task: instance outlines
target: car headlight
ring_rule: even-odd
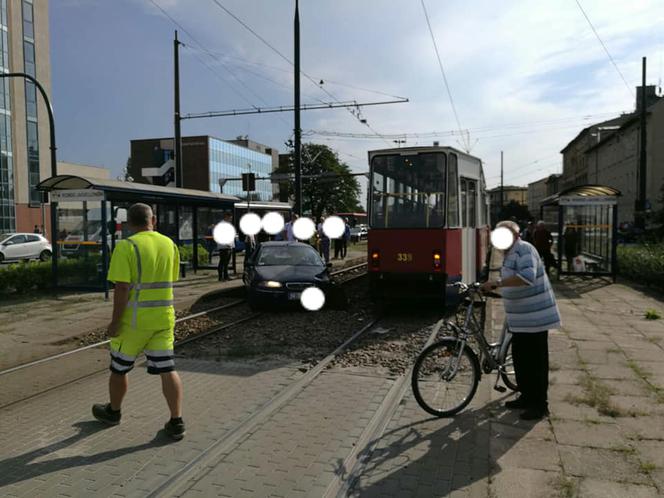
[[[280,288],[283,286],[280,282],[268,280],[269,281],[263,281],[258,284],[259,287],[270,288]]]

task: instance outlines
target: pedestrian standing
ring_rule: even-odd
[[[510,221],[501,221],[496,226],[508,228],[513,234],[513,244],[505,250],[500,279],[487,282],[482,287],[484,291],[501,288],[508,329],[513,334],[512,345],[512,356],[517,384],[521,393],[520,397],[505,404],[508,409],[524,409],[520,417],[525,420],[536,420],[548,415],[548,380],[549,366],[548,343],[548,330],[561,328],[560,316],[553,291],[541,260],[533,246],[519,238],[519,225]]]
[[[333,239],[334,253],[334,258],[332,259],[339,259],[341,258],[342,250],[342,244],[343,234],[341,237]]]
[[[284,227],[285,239],[290,242],[293,242],[297,240],[294,234],[293,230],[293,226],[299,217],[296,213],[290,215],[290,220],[286,223]]]
[[[553,257],[551,250],[553,242],[553,238],[550,232],[545,225],[543,220],[538,221],[532,236],[532,242],[544,264],[546,274],[549,275],[550,268],[553,264]]]
[[[567,271],[570,272],[574,270],[573,262],[574,258],[579,254],[579,235],[574,226],[569,226],[565,229],[564,236],[564,250],[565,256],[567,263]]]
[[[229,265],[233,250],[234,250],[234,241],[222,244],[217,244],[219,251],[218,274],[218,281],[225,281],[230,280],[228,270]],[[223,221],[227,223],[232,223],[232,218],[230,212],[225,212],[223,216]]]
[[[118,425],[121,419],[121,405],[128,388],[127,375],[132,368],[138,355],[144,351],[147,361],[147,373],[161,376],[162,389],[170,411],[170,418],[165,427],[165,432],[175,440],[183,439],[185,432],[185,427],[182,417],[182,404],[183,390],[181,380],[175,369],[173,350],[174,340],[175,311],[173,305],[173,283],[178,279],[179,263],[179,250],[171,239],[153,230],[157,221],[149,205],[138,203],[128,209],[128,222],[134,235],[117,243],[111,259],[108,277],[115,284],[112,320],[107,331],[110,338],[111,361],[109,387],[110,403],[93,405],[92,412],[96,419],[110,425]]]
[[[325,233],[323,226],[325,217],[321,217],[320,222],[318,225],[318,230],[317,230],[320,243],[320,252],[326,263],[330,262],[330,241],[329,237]]]
[[[528,221],[526,228],[524,230],[521,235],[521,239],[532,244],[533,244],[533,235],[535,230],[535,226],[533,222],[532,221]]]
[[[216,247],[213,237],[213,233],[214,225],[210,223],[207,230],[205,239],[206,243],[206,247],[208,251],[208,258],[209,264],[212,264],[212,260],[214,251]]]
[[[35,225],[33,231],[33,233],[37,234],[41,234],[41,230],[39,229],[38,225]]]
[[[343,235],[342,240],[342,251],[341,255],[342,259],[346,257],[347,255],[348,244],[350,239],[350,227],[346,218],[344,221],[345,226]]]

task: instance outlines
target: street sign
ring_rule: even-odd
[[[242,176],[242,183],[243,191],[247,192],[251,192],[255,191],[255,174],[253,173],[243,173]]]
[[[89,189],[75,189],[71,190],[52,190],[50,195],[53,202],[82,201],[100,201],[104,199],[104,192],[99,190]]]

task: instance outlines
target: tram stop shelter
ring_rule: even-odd
[[[208,251],[210,227],[222,220],[224,212],[233,212],[234,204],[241,199],[234,196],[190,189],[175,188],[114,180],[65,175],[58,175],[42,181],[37,188],[50,194],[51,208],[55,210],[55,223],[50,234],[53,250],[53,279],[55,287],[76,290],[104,291],[108,296],[108,283],[106,279],[111,255],[117,241],[128,237],[130,233],[127,224],[127,209],[137,201],[151,205],[157,218],[157,231],[169,237],[180,247],[181,259],[187,261],[195,271],[208,263]]]
[[[582,185],[566,189],[543,200],[540,209],[540,217],[548,226],[557,226],[552,251],[557,263],[558,278],[565,275],[608,276],[615,281],[617,270],[616,258],[618,209],[617,198],[621,193],[612,187],[597,185]]]

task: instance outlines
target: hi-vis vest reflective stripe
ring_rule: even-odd
[[[141,290],[168,289],[173,289],[173,282],[169,280],[167,281],[149,282],[145,283],[142,281],[143,277],[142,265],[140,252],[137,243],[129,238],[126,240],[133,246],[136,257],[137,265],[137,282],[130,285],[130,290],[134,290],[134,296],[129,305],[132,309],[132,316],[131,327],[136,329],[138,318],[138,308],[171,307],[174,302],[172,298],[168,299],[140,299]],[[173,278],[170,274],[166,278]],[[178,249],[174,244],[174,250]]]

